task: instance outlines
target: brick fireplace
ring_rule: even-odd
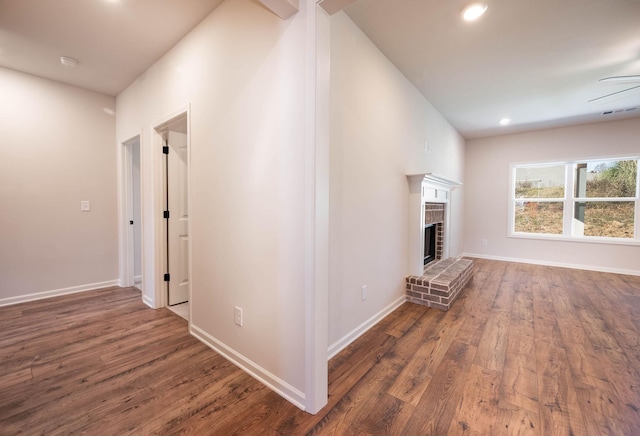
[[[422,275],[424,268],[424,235],[425,225],[434,223],[437,225],[436,238],[437,260],[449,258],[449,235],[450,227],[449,222],[452,211],[450,205],[451,191],[462,184],[432,173],[407,175],[409,186],[409,247],[410,251],[409,258],[409,273],[413,275]]]
[[[428,174],[407,175],[410,188],[410,236],[410,275],[406,277],[407,300],[416,303],[443,310],[448,310],[472,276],[473,272],[473,260],[449,258],[449,239],[451,207],[451,191],[462,184],[429,172]],[[433,252],[429,246],[433,246]]]

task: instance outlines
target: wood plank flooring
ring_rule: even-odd
[[[150,434],[241,435],[461,435],[640,435],[640,277],[610,274],[476,259],[476,275],[448,313],[406,303],[329,362],[329,404],[315,416],[302,412],[187,334],[187,322],[167,310],[151,310],[142,304],[138,290],[116,288],[60,297],[0,308],[0,435],[35,434],[145,435]]]

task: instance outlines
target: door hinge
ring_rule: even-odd
[[[164,211],[163,213],[163,217],[164,219],[168,219],[170,218],[170,214],[169,211]]]
[[[169,273],[165,273],[164,276],[164,280],[165,282],[169,282],[170,280],[170,275]]]
[[[162,149],[163,154],[169,154],[169,146],[163,146]]]

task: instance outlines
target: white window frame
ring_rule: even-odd
[[[527,163],[511,163],[510,168],[510,173],[508,215],[508,237],[516,238],[533,239],[563,240],[577,242],[589,242],[628,245],[640,245],[640,156],[626,156],[620,157],[616,156],[608,157],[581,159],[569,161],[558,161]],[[636,188],[635,197],[607,197],[601,198],[587,197],[576,197],[574,189],[577,165],[585,163],[607,161],[617,161],[630,160],[637,160],[638,174],[636,178]],[[574,235],[574,205],[578,202],[635,202],[634,215],[634,238],[624,238]],[[555,166],[565,165],[565,175],[564,198],[531,198],[519,199],[515,198],[516,170],[522,168],[549,167],[547,166]],[[563,234],[558,234],[515,232],[515,220],[516,206],[519,201],[533,201],[541,203],[548,202],[563,202]]]

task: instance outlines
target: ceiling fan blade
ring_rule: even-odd
[[[640,82],[640,75],[629,75],[627,76],[613,76],[600,79],[598,80],[601,82],[633,82],[637,81]]]
[[[588,102],[592,102],[598,100],[611,96],[625,92],[633,89],[640,88],[640,85],[638,85],[626,89],[615,92],[605,95],[589,100],[588,101]]]

